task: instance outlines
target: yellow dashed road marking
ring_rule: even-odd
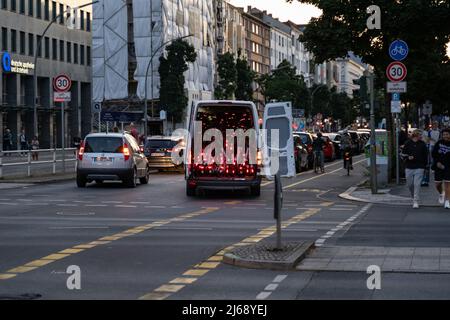
[[[107,244],[120,239],[137,234],[152,228],[168,224],[172,222],[187,220],[187,216],[185,213],[183,216],[162,220],[145,225],[131,228],[120,233],[113,235],[103,237],[89,243],[77,245],[71,248],[69,248],[33,261],[9,270],[6,273],[0,274],[0,280],[6,280],[15,277],[19,273],[24,273],[33,270],[69,256],[97,246]],[[221,209],[217,207],[207,207],[189,214],[190,216],[196,216],[213,212]],[[165,297],[165,295],[153,295],[157,298]],[[169,288],[174,288],[173,286]],[[185,216],[185,218],[181,217]]]
[[[185,286],[193,283],[208,272],[218,267],[221,263],[223,259],[223,255],[236,247],[243,246],[258,242],[273,235],[276,231],[275,225],[267,228],[261,229],[259,233],[250,237],[248,237],[237,243],[223,249],[211,256],[204,261],[196,265],[191,269],[183,273],[183,276],[188,276],[196,280],[183,280],[187,278],[178,277],[172,280],[167,284],[163,285],[152,292],[142,296],[138,299],[149,300],[163,300],[182,289]],[[282,224],[284,228],[297,223],[321,211],[321,208],[309,208],[304,212],[286,221]],[[181,283],[185,284],[175,288],[173,287],[173,283]],[[166,297],[159,295],[160,291],[167,293]]]

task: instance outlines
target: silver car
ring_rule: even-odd
[[[101,183],[106,180],[120,180],[129,187],[136,187],[138,179],[143,184],[147,184],[149,180],[149,168],[148,161],[142,150],[133,136],[127,133],[96,133],[87,135],[82,143],[77,158],[77,186],[81,188],[85,187],[86,183],[94,181]]]

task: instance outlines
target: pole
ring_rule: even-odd
[[[274,205],[274,216],[277,221],[276,224],[277,235],[276,238],[276,249],[278,250],[282,250],[281,231],[281,219],[282,197],[282,189],[281,180],[279,172],[275,175],[275,184]]]
[[[61,105],[61,137],[62,153],[62,157],[63,171],[65,174],[65,102],[62,102]]]
[[[396,143],[395,141],[396,159],[396,184],[399,185],[400,183],[400,166],[399,151],[400,153],[399,144],[399,120],[398,113],[396,113],[395,116],[395,124],[396,132],[395,137]]]
[[[371,181],[371,188],[372,194],[377,194],[377,176],[376,153],[376,147],[375,124],[374,101],[374,73],[369,73],[368,77],[370,84],[369,83],[370,93],[370,120],[371,132],[370,147]]]

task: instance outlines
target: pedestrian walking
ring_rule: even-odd
[[[25,131],[26,130],[22,129],[19,138],[21,149],[22,150],[28,150],[28,141],[26,136]],[[22,156],[26,156],[26,152],[22,152],[21,155]]]
[[[426,144],[421,140],[422,134],[422,130],[415,130],[412,134],[410,139],[404,145],[401,155],[405,162],[405,174],[408,188],[413,199],[413,208],[419,208],[420,194],[420,188],[424,173],[428,160],[428,150]]]
[[[3,139],[3,147],[4,151],[11,151],[12,149],[12,141],[13,137],[10,129],[6,127]],[[5,152],[4,156],[8,156],[10,154]]]
[[[431,128],[426,128],[423,135],[424,142],[427,144],[427,147],[429,151],[428,164],[424,172],[424,177],[422,182],[422,186],[427,186],[429,185],[430,177],[430,167],[431,167],[433,163],[432,154],[433,149],[440,137],[439,123],[435,120],[432,124]]]
[[[445,209],[450,209],[450,129],[447,128],[442,131],[442,139],[437,142],[434,147],[432,152],[433,156],[433,164],[432,168],[435,172],[435,178],[436,188],[439,193],[439,203],[444,205]]]
[[[37,151],[39,148],[39,141],[37,136],[34,136],[31,143],[32,155],[32,160],[34,161],[38,161],[39,159],[39,153]]]

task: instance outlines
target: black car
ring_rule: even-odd
[[[168,169],[176,169],[183,170],[182,164],[173,163],[172,154],[175,150],[180,157],[183,157],[184,147],[183,137],[168,137],[156,136],[147,138],[145,144],[144,149],[144,153],[148,160],[150,168],[155,169],[161,170]]]

